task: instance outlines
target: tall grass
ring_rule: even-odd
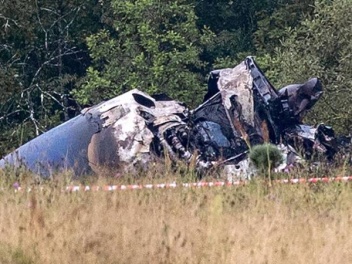
[[[53,180],[46,182],[38,181],[26,174],[17,175],[16,180],[20,180],[22,185],[31,186],[31,191],[15,192],[12,186],[14,178],[8,172],[3,174],[0,183],[0,263],[352,263],[352,253],[352,188],[350,184],[284,185],[274,184],[269,187],[264,181],[257,180],[240,187],[221,187],[184,189],[132,190],[108,192],[84,192],[68,193],[61,190],[71,180],[64,175],[59,175]],[[117,179],[99,178],[92,182],[98,184],[111,183]],[[181,177],[171,173],[165,176],[167,181]],[[135,181],[151,180],[146,176]]]

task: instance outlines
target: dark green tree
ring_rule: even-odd
[[[314,11],[314,0],[274,0],[265,8],[256,12],[257,27],[253,35],[253,40],[256,60],[260,65],[262,69],[273,84],[279,83],[278,69],[274,68],[276,58],[275,53],[276,49],[281,46],[283,41],[291,36],[292,31],[301,24],[303,20],[312,16]]]
[[[2,1],[0,11],[0,85],[1,89],[0,102],[0,129],[1,139],[0,154],[4,154],[8,148],[12,148],[21,144],[74,114],[74,109],[70,110],[74,104],[69,94],[78,79],[83,75],[89,62],[89,58],[84,41],[88,33],[90,34],[99,27],[100,14],[93,1],[70,0],[22,1]]]
[[[322,0],[315,1],[315,8],[314,15],[304,20],[299,27],[293,29],[289,29],[289,37],[284,40],[281,47],[277,48],[275,58],[272,62],[271,67],[277,77],[278,88],[290,83],[298,83],[306,81],[310,77],[315,76],[320,77],[324,86],[324,97],[314,108],[307,120],[313,123],[322,122],[332,125],[337,132],[351,132],[352,126],[352,121],[351,117],[352,111],[351,105],[352,99],[352,62],[351,58],[352,50],[352,18],[350,15],[352,11],[352,2],[348,0],[336,0],[332,1]]]
[[[103,99],[110,98],[134,88],[138,88],[150,94],[159,93],[165,93],[174,98],[193,105],[201,100],[204,88],[204,77],[201,73],[204,65],[199,58],[204,46],[212,39],[212,33],[205,28],[199,30],[196,25],[197,18],[194,12],[194,7],[183,0],[164,1],[152,0],[112,0],[111,5],[112,16],[108,22],[105,29],[88,37],[87,41],[93,62],[93,66],[88,69],[86,81],[80,89],[76,89],[74,94],[81,103],[96,103]]]
[[[230,67],[242,60],[249,55],[257,55],[257,51],[262,41],[266,41],[264,50],[270,46],[273,37],[268,37],[268,31],[272,32],[285,27],[289,23],[277,20],[275,12],[281,8],[286,6],[290,7],[303,1],[271,0],[205,0],[196,2],[196,13],[199,17],[198,24],[200,26],[206,25],[215,33],[216,37],[206,48],[203,53],[202,58],[209,63],[209,68]],[[285,11],[286,18],[290,21],[295,19],[295,17]],[[278,25],[274,25],[271,21],[276,21]],[[254,32],[258,32],[258,37]],[[264,34],[265,39],[261,38]],[[270,27],[266,24],[270,23]]]
[[[293,29],[300,25],[300,22],[304,19],[312,15],[314,10],[314,0],[278,0],[272,1],[272,5],[262,10],[260,10],[256,13],[257,25],[256,31],[253,34],[254,44],[257,56],[258,53],[273,54],[276,48],[281,45],[281,41],[290,36],[290,29]]]

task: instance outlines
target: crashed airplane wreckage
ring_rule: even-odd
[[[334,133],[332,129],[322,124],[316,127],[302,124],[302,119],[307,111],[316,103],[323,93],[321,82],[315,77],[302,84],[289,85],[277,91],[266,78],[252,57],[248,57],[233,69],[214,70],[210,74],[207,93],[202,104],[194,110],[190,110],[182,103],[163,96],[150,96],[136,89],[82,111],[80,115],[50,130],[25,144],[3,158],[0,162],[0,168],[8,165],[16,167],[23,166],[34,172],[46,177],[59,170],[72,169],[77,176],[99,171],[103,166],[115,171],[130,171],[140,167],[147,168],[150,161],[167,153],[174,160],[183,160],[186,164],[196,159],[196,166],[199,171],[206,171],[212,167],[221,165],[231,173],[248,175],[248,152],[250,146],[267,142],[284,145],[286,164],[294,163],[299,149],[303,149],[305,158],[310,159],[315,151],[322,153],[330,160],[336,152]]]

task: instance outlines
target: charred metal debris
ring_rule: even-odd
[[[3,158],[0,162],[0,167],[11,166],[24,166],[30,170],[45,177],[63,169],[72,169],[77,176],[99,171],[103,166],[113,171],[133,171],[137,168],[147,168],[151,161],[168,153],[171,159],[189,163],[194,160],[198,171],[205,172],[214,166],[223,167],[229,177],[250,178],[254,171],[248,159],[248,153],[251,146],[268,142],[275,144],[280,148],[285,158],[279,169],[292,165],[303,159],[308,160],[318,156],[323,156],[328,160],[332,160],[340,146],[349,147],[351,139],[346,137],[338,144],[332,128],[323,124],[312,126],[303,124],[302,120],[308,110],[312,108],[322,95],[323,91],[321,83],[318,78],[313,78],[302,84],[292,84],[277,91],[269,82],[252,57],[248,57],[234,68],[211,71],[209,79],[207,93],[202,104],[192,111],[182,103],[171,99],[166,96],[151,96],[135,89],[85,110],[78,116],[50,130],[25,144]]]

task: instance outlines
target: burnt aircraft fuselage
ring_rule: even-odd
[[[100,104],[84,110],[80,115],[52,129],[25,144],[3,158],[0,162],[0,167],[9,166],[24,166],[30,170],[45,177],[65,169],[72,169],[77,176],[98,171],[104,166],[113,171],[132,171],[138,166],[147,167],[150,160],[155,156],[162,156],[167,152],[172,159],[189,162],[195,154],[199,169],[207,169],[216,164],[237,164],[246,158],[250,146],[269,141],[276,144],[283,141],[287,144],[295,144],[300,137],[309,143],[309,149],[319,145],[321,151],[334,155],[333,131],[322,125],[318,128],[307,129],[301,122],[305,112],[313,106],[322,94],[322,88],[318,79],[314,78],[303,84],[291,85],[278,91],[273,87],[259,68],[252,57],[248,57],[233,69],[224,69],[211,72],[208,85],[208,92],[205,96],[203,104],[193,110],[189,110],[184,104],[167,98],[153,97],[135,89]]]

